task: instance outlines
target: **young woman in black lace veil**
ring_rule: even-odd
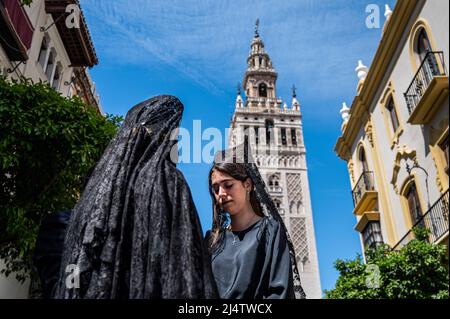
[[[206,239],[212,255],[212,268],[219,292],[220,297],[233,299],[240,298],[252,299],[275,298],[287,299],[292,298],[302,299],[307,298],[301,285],[293,246],[283,221],[274,203],[266,191],[266,187],[252,158],[247,139],[244,143],[238,146],[216,154],[214,163],[209,175],[210,194],[213,202],[213,226]]]
[[[179,100],[172,96],[163,95],[145,101],[135,106],[128,112],[123,125],[97,164],[79,201],[71,213],[70,221],[58,224],[68,224],[59,274],[56,279],[51,277],[53,273],[47,261],[50,254],[58,259],[58,249],[49,253],[49,241],[56,236],[50,229],[43,229],[40,244],[35,257],[43,283],[47,283],[53,287],[44,287],[52,298],[190,298],[217,298],[217,289],[211,273],[209,255],[203,244],[203,237],[200,223],[190,190],[183,176],[173,161],[178,151],[175,133],[182,116],[183,106]],[[76,274],[73,269],[79,273],[79,287],[73,279]],[[57,231],[59,238],[65,227],[59,227]]]

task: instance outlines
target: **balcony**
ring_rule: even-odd
[[[394,250],[400,248],[404,246],[409,242],[414,239],[414,234],[412,228],[417,226],[420,227],[425,227],[430,230],[429,241],[431,243],[440,243],[443,239],[448,238],[449,224],[449,189],[441,197],[411,228],[393,248]]]
[[[34,29],[28,16],[21,4],[19,0],[0,0],[0,43],[11,61],[25,61],[29,58],[27,52],[31,45]]]
[[[443,52],[428,52],[426,55],[412,81],[407,91],[404,95],[409,113],[408,123],[415,124],[426,124],[431,121],[442,103],[448,96],[448,90],[449,84],[445,66]]]
[[[68,5],[73,4],[79,5],[79,0],[45,0],[45,9],[47,13],[51,14],[70,59],[72,67],[78,67],[85,66],[92,67],[98,63],[98,59],[95,50],[86,22],[83,14],[80,8],[80,16],[79,27],[68,27],[66,24],[66,9]]]
[[[270,193],[282,193],[282,188],[278,186],[269,186],[268,188]]]
[[[362,173],[352,192],[353,200],[355,208],[353,213],[358,216],[368,211],[376,210],[378,196],[378,192],[375,191],[374,184],[373,172],[367,171]]]

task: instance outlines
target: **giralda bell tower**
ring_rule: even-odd
[[[232,119],[229,141],[231,146],[237,145],[243,142],[246,134],[250,142],[253,157],[267,186],[271,196],[278,208],[288,230],[294,246],[303,288],[308,298],[322,298],[319,276],[319,271],[311,204],[306,159],[306,152],[303,137],[300,104],[297,98],[295,86],[292,91],[292,101],[290,107],[276,95],[276,87],[277,73],[268,54],[264,48],[264,44],[259,34],[259,21],[257,21],[254,38],[251,44],[251,50],[247,59],[247,69],[243,79],[244,101],[239,85],[236,100],[235,109]]]

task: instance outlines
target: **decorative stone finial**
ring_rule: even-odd
[[[387,21],[390,18],[393,12],[392,11],[388,4],[386,4],[385,7],[385,11],[384,15]]]
[[[236,104],[236,108],[239,108],[243,107],[243,101],[241,96],[240,83],[238,83],[237,88],[237,93]]]
[[[342,107],[340,111],[340,113],[342,117],[344,123],[346,123],[348,122],[350,109],[346,104],[345,102],[344,102]]]
[[[369,68],[362,63],[362,60],[359,60],[358,63],[358,65],[355,70],[357,73],[357,75],[360,80],[364,80],[366,77],[369,70]]]

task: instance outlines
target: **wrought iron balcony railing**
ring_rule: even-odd
[[[364,171],[361,175],[352,192],[354,205],[356,207],[359,202],[362,198],[365,193],[369,191],[374,191],[373,172],[368,171]]]
[[[439,76],[446,76],[446,68],[444,62],[444,56],[442,51],[433,52],[429,51],[425,56],[410,85],[404,95],[410,116],[419,103],[421,99],[434,77]]]
[[[431,207],[413,226],[402,238],[393,248],[394,250],[401,247],[406,245],[410,241],[414,238],[413,227],[427,227],[430,231],[430,237],[429,239],[431,243],[436,243],[449,229],[449,190],[447,190]]]

